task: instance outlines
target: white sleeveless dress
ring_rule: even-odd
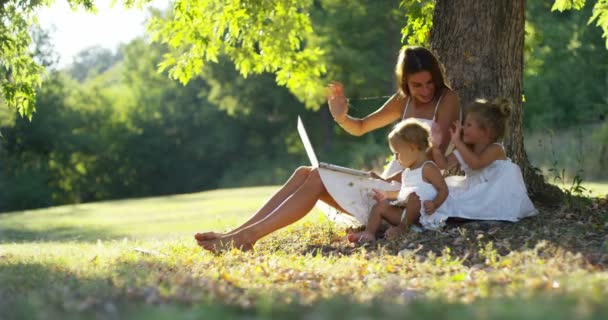
[[[523,218],[535,215],[537,211],[528,196],[520,168],[509,159],[495,161],[483,169],[473,170],[464,162],[458,150],[453,152],[466,176],[451,176],[446,178],[449,194],[447,200],[436,213],[430,216],[423,222],[421,217],[421,224],[428,229],[437,229],[443,226],[447,218],[454,217],[476,220],[498,220],[515,222]]]
[[[434,186],[423,179],[422,172],[425,165],[430,165],[437,166],[433,161],[426,161],[418,168],[411,170],[408,168],[404,169],[402,176],[402,182],[400,190],[396,200],[391,202],[391,205],[405,206],[408,198],[413,192],[419,197],[421,209],[420,214],[420,223],[424,226],[428,216],[423,205],[425,201],[431,201],[435,199],[437,195],[437,191]],[[404,208],[401,219],[403,220],[406,214],[406,209]]]
[[[394,182],[390,183],[382,180],[355,176],[323,168],[318,168],[321,179],[327,191],[332,197],[348,214],[343,213],[336,209],[321,201],[317,202],[316,207],[327,215],[329,219],[339,224],[355,226],[368,224],[367,223],[371,209],[376,202],[373,198],[373,194],[372,189],[378,189],[390,191],[395,191],[400,189],[400,183]],[[392,160],[387,166],[382,176],[387,177],[399,171],[404,169],[396,160]],[[430,126],[431,127],[435,122],[435,116],[442,96],[438,99],[432,119],[414,118]],[[403,120],[412,98],[408,98],[404,111],[401,118]]]

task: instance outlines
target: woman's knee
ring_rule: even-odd
[[[294,171],[293,176],[296,177],[304,179],[308,177],[310,174],[311,170],[314,168],[305,166],[300,166]]]
[[[306,180],[306,184],[316,189],[324,189],[324,187],[318,168],[308,168],[309,172]]]

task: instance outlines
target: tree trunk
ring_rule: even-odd
[[[530,195],[534,200],[549,204],[560,202],[561,192],[557,187],[547,184],[540,172],[529,163],[523,144],[522,107],[523,61],[525,10],[525,0],[436,0],[433,18],[433,26],[430,38],[430,46],[445,65],[448,79],[460,98],[463,109],[477,98],[493,99],[500,96],[509,98],[513,103],[513,111],[509,124],[509,130],[504,142],[509,157],[520,166]]]

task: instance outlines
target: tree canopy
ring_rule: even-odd
[[[154,40],[166,44],[170,50],[164,56],[158,68],[169,71],[169,75],[185,84],[193,78],[201,74],[203,66],[208,62],[217,62],[220,56],[228,57],[243,76],[268,72],[275,74],[277,83],[285,86],[308,107],[317,108],[323,99],[324,76],[331,66],[323,46],[326,35],[319,32],[313,22],[311,13],[314,6],[335,6],[337,1],[325,0],[315,2],[311,0],[300,1],[290,0],[264,1],[240,0],[176,0],[170,13],[163,17],[158,17],[150,21],[149,28]],[[0,9],[0,17],[3,23],[0,29],[0,86],[5,103],[17,109],[22,116],[31,117],[35,109],[35,90],[40,84],[45,70],[41,63],[35,61],[30,51],[32,36],[30,32],[30,25],[36,22],[36,13],[39,8],[52,4],[53,0],[18,1],[18,0],[4,1]],[[432,24],[433,0],[402,0],[400,5],[404,8],[403,31],[404,43],[417,44],[425,42]],[[589,21],[602,29],[608,48],[608,0],[596,0]],[[551,10],[582,9],[587,0],[556,0]],[[74,10],[79,8],[95,12],[94,0],[66,0]],[[121,3],[127,7],[141,7],[151,0],[125,0]],[[342,39],[330,39],[339,43]]]

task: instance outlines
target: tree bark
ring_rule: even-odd
[[[522,112],[523,61],[525,12],[525,0],[437,0],[435,6],[432,31],[430,37],[430,46],[445,66],[448,78],[452,86],[458,94],[464,111],[468,105],[477,98],[493,99],[500,96],[509,98],[513,103],[513,111],[509,123],[509,129],[504,142],[509,157],[520,166],[530,195],[535,201],[553,205],[560,201],[562,194],[558,188],[545,182],[538,169],[531,166],[524,150]]]

